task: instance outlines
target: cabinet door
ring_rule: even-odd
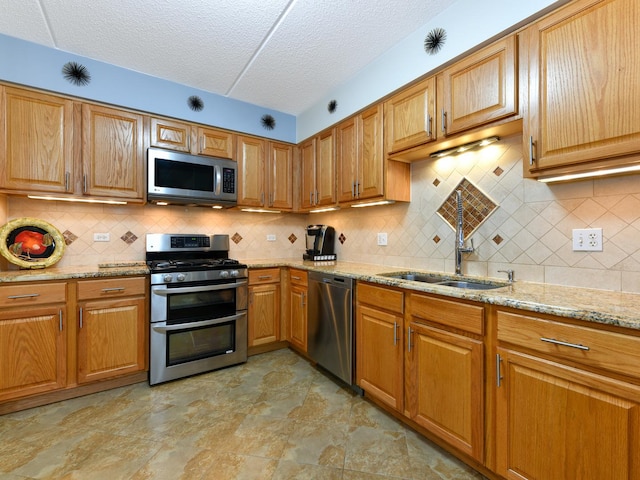
[[[360,117],[360,135],[358,159],[358,172],[356,190],[357,196],[362,199],[382,196],[384,192],[384,179],[383,175],[384,169],[383,128],[383,112],[382,105],[380,104],[362,113]]]
[[[307,352],[307,294],[308,290],[307,287],[296,285],[291,285],[290,290],[290,313],[289,340],[292,344],[303,352]]]
[[[135,113],[89,104],[82,104],[82,135],[83,193],[89,195],[124,198],[139,200],[144,198],[145,147],[144,138],[144,116]]]
[[[134,298],[89,301],[80,303],[78,333],[78,382],[83,383],[146,370],[147,366],[147,351],[148,325],[146,321],[145,298]]]
[[[478,340],[413,322],[411,322],[409,330],[407,377],[408,408],[411,419],[466,454],[481,462],[483,461],[484,427],[484,406],[483,383],[484,379],[483,358],[483,342]]]
[[[333,129],[319,135],[317,139],[316,174],[316,205],[321,206],[332,205],[336,203],[336,170],[335,147],[335,132]]]
[[[403,317],[378,310],[365,305],[358,304],[356,310],[356,383],[368,393],[398,411],[403,411],[403,390],[404,386],[403,363]]]
[[[513,34],[467,57],[438,75],[438,106],[441,110],[441,128],[437,133],[447,135],[456,133],[516,114],[517,110],[517,89],[516,38]]]
[[[431,77],[395,95],[384,103],[384,131],[386,152],[390,153],[400,151],[432,141],[436,139],[435,106],[435,100],[436,84],[435,77]]]
[[[269,148],[267,178],[269,196],[268,201],[268,206],[276,209],[285,210],[291,210],[293,207],[293,146],[275,142],[269,142]]]
[[[280,284],[265,284],[249,287],[248,326],[248,346],[250,347],[275,342],[280,340]]]
[[[66,308],[53,306],[41,308],[26,308],[19,311],[8,311],[0,314],[0,401],[64,388],[66,383]]]
[[[498,473],[508,479],[563,479],[600,480],[638,480],[640,476],[640,387],[589,373],[510,350],[498,349],[501,360],[502,381],[497,390],[497,457]]]
[[[187,152],[191,152],[191,126],[187,123],[167,119],[155,118],[151,118],[151,131],[150,146],[164,148],[178,151]]]
[[[631,46],[626,40],[635,37],[640,20],[640,2],[632,0],[599,1],[585,0],[574,3],[569,7],[547,17],[529,28],[529,114],[524,123],[525,152],[529,151],[530,140],[533,144],[529,168],[532,172],[549,168],[572,165],[602,159],[610,159],[609,165],[615,165],[613,158],[640,152],[640,92],[637,87],[640,76],[640,50]]]
[[[315,186],[316,182],[315,178],[316,174],[315,166],[316,160],[316,140],[314,138],[300,145],[300,173],[301,177],[300,204],[300,209],[311,209],[315,204],[315,200],[316,190]]]
[[[353,117],[340,123],[336,129],[337,151],[337,170],[338,168],[337,197],[339,202],[347,202],[356,199],[356,192],[358,176],[358,156],[359,150],[358,145],[359,141],[358,128],[358,117]]]
[[[0,87],[0,107],[1,115],[0,128],[0,186],[7,189],[43,192],[73,192],[73,101],[62,98],[8,87]]]
[[[198,154],[224,158],[234,159],[235,146],[233,133],[210,128],[198,127],[198,139],[196,153]]]
[[[237,152],[238,174],[239,179],[238,184],[238,205],[245,206],[254,206],[261,207],[266,204],[265,193],[265,156],[266,148],[265,141],[254,137],[237,136]]]

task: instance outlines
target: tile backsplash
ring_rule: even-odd
[[[59,265],[79,265],[144,259],[145,233],[222,233],[230,235],[230,255],[241,260],[272,258],[301,258],[305,245],[304,228],[309,223],[327,223],[336,228],[336,251],[340,260],[381,264],[381,271],[392,267],[454,272],[454,229],[438,212],[461,182],[466,180],[498,207],[485,217],[467,239],[473,238],[476,252],[464,257],[463,270],[466,274],[502,277],[498,270],[513,269],[517,280],[640,292],[640,175],[549,185],[523,178],[521,136],[512,136],[478,151],[465,153],[457,156],[419,162],[412,164],[412,203],[364,209],[344,208],[340,211],[313,215],[248,213],[233,210],[215,211],[206,208],[184,207],[83,205],[7,197],[3,211],[7,220],[25,216],[40,218],[52,223],[71,240]],[[571,246],[572,228],[599,227],[603,229],[604,247],[602,252],[573,252]],[[110,242],[93,242],[93,233],[110,233]],[[388,246],[377,246],[377,232],[387,232]],[[276,241],[267,241],[267,235],[275,235]]]

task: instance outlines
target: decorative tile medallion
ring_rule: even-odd
[[[289,240],[291,244],[296,243],[294,242],[298,239],[297,238],[293,233],[288,237],[288,241]]]
[[[433,185],[436,187],[438,187],[441,182],[440,181],[437,177],[433,182]]]
[[[500,235],[497,235],[493,237],[493,240],[498,246],[501,242],[502,244],[503,239]]]
[[[234,243],[239,244],[240,242],[243,238],[240,234],[236,232],[231,238]]]
[[[129,231],[124,234],[124,235],[120,237],[124,242],[130,245],[131,244],[135,242],[138,238],[136,235]]]
[[[346,242],[346,237],[342,232],[338,238],[341,244],[344,244],[345,240]]]
[[[434,244],[435,242],[437,245],[440,241],[441,240],[439,236],[437,235],[433,237]]]
[[[493,171],[493,172],[496,176],[500,176],[504,171],[501,167],[497,166]]]
[[[66,245],[71,245],[78,237],[74,234],[68,230],[65,230],[62,234]]]
[[[490,215],[498,206],[478,188],[465,178],[458,184],[436,212],[455,230],[457,218],[457,212],[456,191],[460,190],[462,192],[463,232],[465,238],[472,234]]]

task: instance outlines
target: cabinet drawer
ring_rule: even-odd
[[[466,304],[454,301],[447,300],[421,295],[412,294],[410,300],[410,308],[412,317],[420,318],[456,328],[480,335],[484,334],[484,308],[480,306]]]
[[[554,321],[502,311],[498,311],[497,315],[498,323],[498,341],[507,342],[530,349],[570,360],[577,361],[586,365],[640,378],[640,338],[592,328],[560,323]]]
[[[280,282],[280,268],[269,268],[265,269],[249,270],[248,276],[250,285],[255,285]]]
[[[308,275],[307,271],[294,269],[290,269],[290,283],[293,285],[308,286]]]
[[[403,315],[404,309],[404,296],[403,292],[398,291],[387,288],[358,283],[357,288],[357,302],[360,304],[366,304]]]
[[[66,302],[66,283],[40,283],[36,284],[21,283],[8,286],[4,286],[0,287],[0,307],[9,307],[51,303]]]
[[[78,299],[82,300],[98,298],[107,298],[123,296],[140,295],[145,295],[145,277],[130,277],[128,278],[118,278],[80,281],[78,284]]]

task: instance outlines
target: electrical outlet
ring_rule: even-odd
[[[388,244],[387,233],[383,233],[385,232],[381,233],[378,233],[377,236],[377,245],[381,246],[385,246]]]
[[[109,242],[110,240],[110,233],[95,233],[94,232],[93,237],[94,242]]]
[[[572,229],[572,239],[573,251],[603,251],[603,245],[602,228],[591,228],[589,229]]]
[[[267,237],[267,241],[276,241],[276,235],[274,234],[268,234]]]

